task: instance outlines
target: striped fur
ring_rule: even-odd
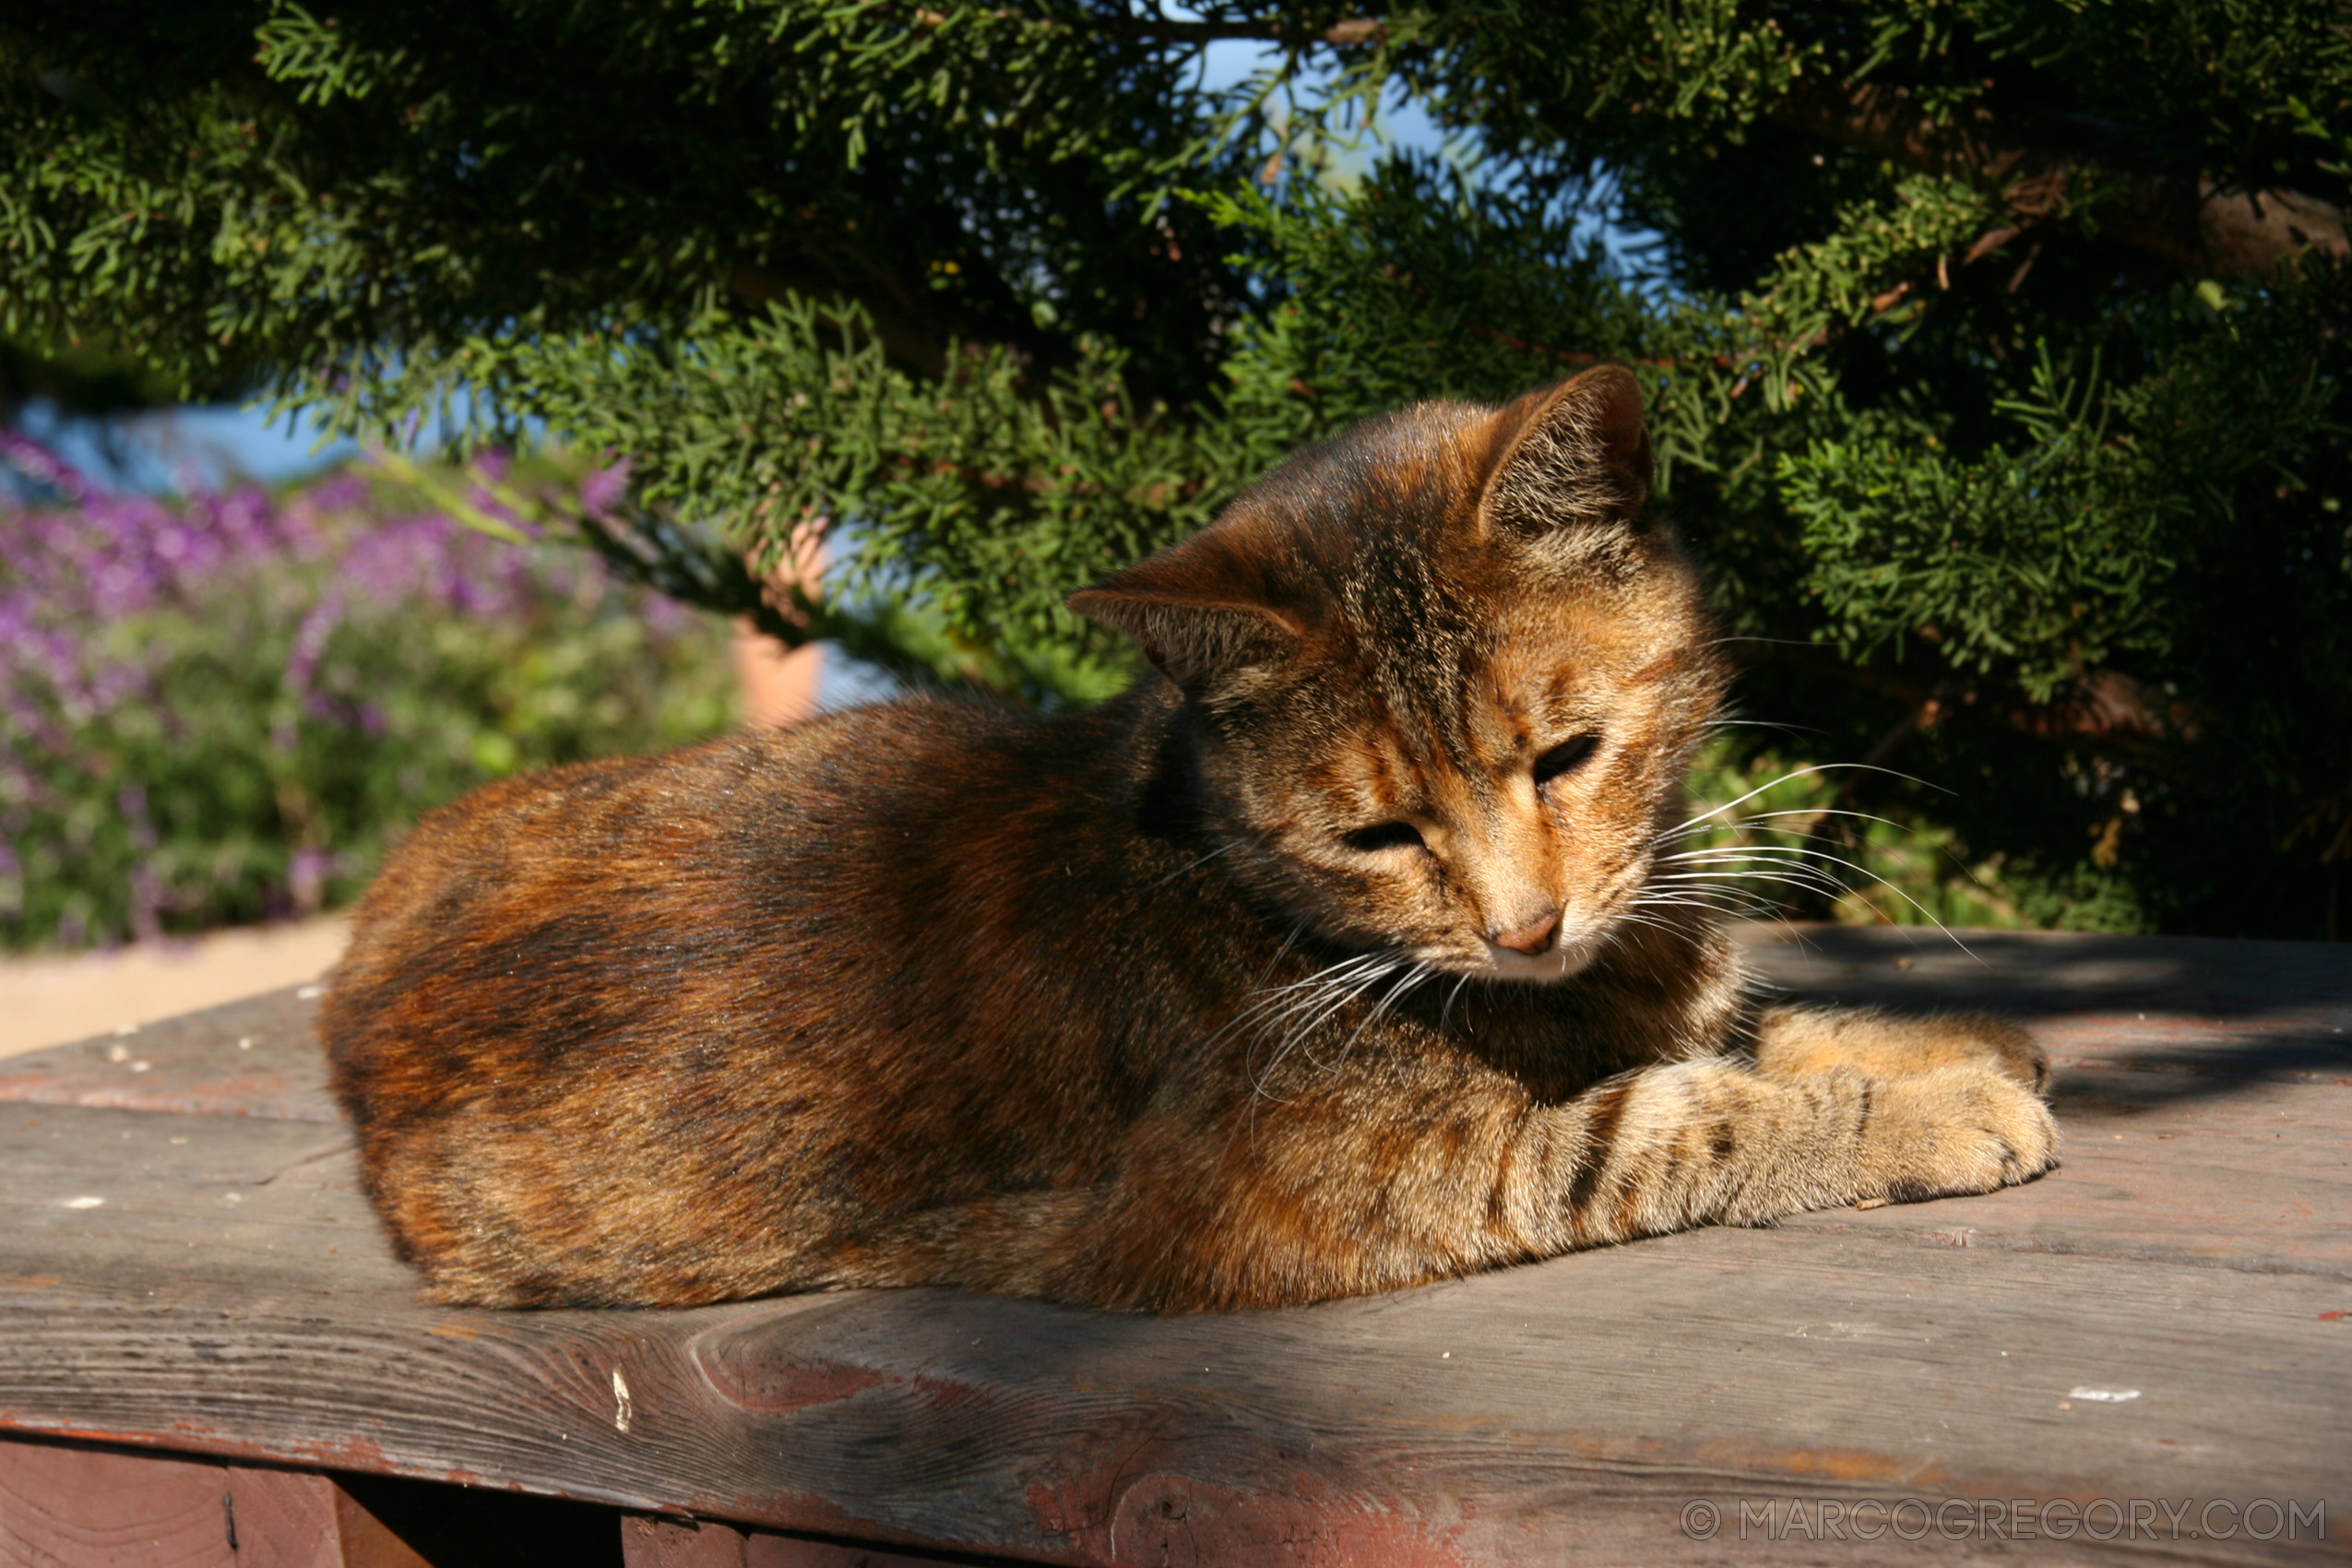
[[[2056,1146],[2032,1042],[1993,1021],[1756,1010],[1727,939],[1689,902],[1637,906],[1727,678],[1695,576],[1646,506],[1649,457],[1632,377],[1610,366],[1503,409],[1433,403],[1384,418],[1287,463],[1205,532],[1073,600],[1138,639],[1159,671],[1100,709],[1047,717],[921,697],[654,758],[566,768],[488,788],[422,823],[365,898],[321,1025],[379,1212],[438,1300],[505,1305],[687,1303],[826,1287],[938,1282],[1121,1308],[1233,1309],[1380,1290],[1712,1221],[1756,1223],[1800,1207],[1990,1189],[2046,1169]]]

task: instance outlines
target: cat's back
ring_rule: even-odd
[[[920,1211],[982,1191],[1006,1171],[1024,1185],[1072,1181],[1102,1163],[1116,1123],[1084,1092],[1045,1116],[1022,1067],[1042,1063],[1064,1087],[1120,1077],[1066,1006],[1033,1009],[1042,951],[1132,881],[1101,805],[1122,753],[1102,721],[920,697],[652,757],[582,765],[496,783],[427,818],[393,855],[355,915],[352,941],[320,1016],[336,1090],[359,1129],[362,1175],[398,1248],[455,1299],[505,1304],[712,1300],[791,1285],[899,1279],[860,1263],[853,1215]]]
[[[335,976],[320,1023],[339,1087],[362,1122],[427,1113],[489,1083],[539,1083],[562,1063],[695,1039],[720,1042],[790,1004],[796,1026],[821,1025],[829,993],[867,988],[916,942],[994,847],[968,841],[1037,808],[1040,749],[1072,751],[1071,736],[1042,742],[1038,717],[965,702],[913,699],[837,714],[781,731],[738,733],[669,755],[586,763],[503,780],[427,816],[394,853],[355,912],[351,944]]]
[[[742,883],[746,869],[791,861],[796,885],[831,862],[854,860],[879,816],[908,824],[928,815],[942,754],[977,760],[1010,749],[1033,719],[976,705],[918,699],[837,713],[781,730],[741,731],[671,754],[578,763],[497,781],[425,816],[391,856],[354,913],[354,944],[339,978],[347,986],[407,968],[415,949],[499,940],[518,962],[529,936],[587,931],[634,911],[651,917],[659,906],[699,907]]]

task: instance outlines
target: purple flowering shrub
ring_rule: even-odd
[[[588,551],[491,538],[417,502],[416,493],[352,469],[279,495],[254,487],[175,501],[103,493],[52,453],[19,435],[0,433],[0,460],[39,501],[0,499],[0,946],[85,946],[311,912],[353,897],[392,841],[419,815],[483,781],[527,767],[688,742],[731,724],[735,701],[723,624],[615,580]],[[553,512],[598,507],[615,487],[613,473],[550,469],[500,480]],[[477,490],[476,510],[497,518],[499,504]]]

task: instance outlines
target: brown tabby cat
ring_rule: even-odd
[[[1661,867],[1681,817],[1681,778],[1727,683],[1697,578],[1646,504],[1650,451],[1633,376],[1608,366],[1501,409],[1437,402],[1374,421],[1286,463],[1201,534],[1076,596],[1074,607],[1134,636],[1160,671],[1097,710],[1046,716],[920,697],[652,758],[581,766],[497,784],[425,820],[367,896],[322,1021],[339,1090],[360,1128],[367,1183],[396,1242],[442,1301],[490,1304],[691,1303],[824,1287],[942,1283],[1111,1307],[1218,1310],[1386,1289],[1711,1221],[1754,1224],[1797,1209],[1991,1190],[2054,1163],[2043,1057],[2021,1030],[1978,1016],[1920,1021],[1752,1006],[1732,944]]]

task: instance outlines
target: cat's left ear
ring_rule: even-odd
[[[1277,552],[1253,536],[1241,518],[1232,517],[1069,598],[1075,612],[1128,635],[1158,667],[1186,692],[1196,695],[1213,680],[1248,666],[1276,664],[1298,649],[1303,634],[1299,617],[1284,607],[1289,598],[1268,564]]]
[[[1496,422],[1504,451],[1494,468],[1479,512],[1488,530],[1538,534],[1564,527],[1638,523],[1651,493],[1654,468],[1639,386],[1630,369],[1604,363],[1547,391],[1526,395],[1499,412]]]

